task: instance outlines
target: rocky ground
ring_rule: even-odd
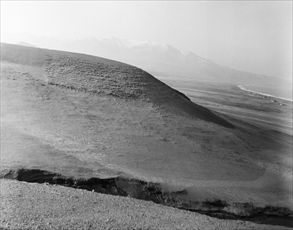
[[[0,179],[1,191],[1,213],[0,228],[5,229],[108,229],[201,229],[259,229],[288,229],[284,227],[254,224],[250,222],[218,219],[196,213],[180,210],[170,207],[164,206],[148,201],[137,200],[127,197],[114,196],[91,192],[83,190],[45,184],[38,184],[22,182],[12,180]]]

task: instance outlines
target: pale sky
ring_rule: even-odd
[[[47,36],[61,39],[74,38],[80,39],[90,37],[101,39],[114,37],[142,41],[148,40],[171,45],[185,52],[191,51],[205,58],[210,59],[219,64],[246,71],[280,77],[292,78],[292,1],[183,1],[128,1],[117,1],[113,2],[99,1],[65,1],[61,2],[55,1],[28,1],[16,2],[1,1],[1,33],[25,33],[36,36]]]

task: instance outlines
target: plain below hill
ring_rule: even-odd
[[[121,175],[183,187],[191,186],[194,199],[217,198],[229,201],[250,202],[262,205],[273,205],[291,207],[292,163],[292,140],[290,136],[260,128],[215,112],[193,103],[183,94],[171,88],[141,69],[119,62],[87,55],[5,44],[1,44],[1,79],[2,85],[1,100],[1,156],[2,172],[19,168],[32,168],[45,170],[79,178],[100,177],[111,177]]]

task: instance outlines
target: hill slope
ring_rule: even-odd
[[[185,95],[174,90],[141,69],[121,63],[101,58],[80,54],[25,47],[15,45],[1,44],[1,70],[2,92],[1,119],[2,171],[17,168],[36,168],[76,177],[106,177],[124,175],[154,181],[163,182],[179,186],[193,186],[193,193],[196,198],[218,198],[235,201],[290,206],[291,192],[291,136],[281,136],[277,133],[262,129],[211,111],[190,101]]]

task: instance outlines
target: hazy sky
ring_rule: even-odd
[[[94,37],[100,39],[114,37],[136,40],[148,40],[169,44],[183,51],[191,51],[205,58],[209,58],[219,64],[246,71],[282,77],[292,77],[292,1],[200,1],[170,1],[166,2],[160,1],[131,1],[101,2],[89,1],[66,1],[62,2],[52,1],[10,2],[1,0],[1,33],[26,33],[37,36],[48,36],[62,39]]]

